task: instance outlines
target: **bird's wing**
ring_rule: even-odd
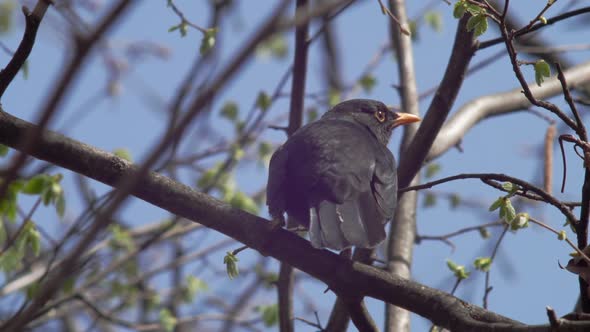
[[[328,140],[324,140],[322,160],[317,163],[318,182],[311,192],[320,193],[311,208],[310,215],[310,239],[313,245],[319,248],[326,247],[339,250],[352,246],[367,248],[376,246],[384,240],[386,235],[383,225],[392,217],[396,202],[397,178],[395,172],[395,162],[391,153],[385,146],[381,147],[365,130],[352,127],[348,130],[339,125],[337,132],[323,131],[331,134]]]
[[[384,218],[384,222],[386,222],[393,218],[393,216],[397,203],[397,187],[398,182],[397,175],[397,169],[395,159],[389,150],[383,148],[377,159],[371,183],[371,187],[376,206]]]
[[[271,156],[269,167],[269,173],[266,194],[266,203],[269,208],[270,215],[274,218],[281,217],[286,209],[286,198],[285,187],[287,172],[287,157],[288,159],[287,150],[282,146]]]

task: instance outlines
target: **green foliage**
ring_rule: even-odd
[[[425,194],[423,205],[426,208],[434,206],[436,203],[436,197],[433,193],[429,192]]]
[[[436,11],[429,11],[425,13],[424,18],[425,22],[435,31],[438,32],[442,31],[442,14]]]
[[[0,216],[4,215],[9,221],[14,223],[16,221],[17,211],[17,200],[18,194],[22,189],[24,185],[24,181],[20,180],[15,180],[8,186],[6,194],[4,199],[0,201]]]
[[[34,255],[37,256],[40,254],[41,244],[41,236],[35,225],[31,220],[27,220],[23,226],[18,236],[12,245],[0,255],[0,268],[5,272],[11,272],[18,268],[22,265],[22,261],[26,253],[27,246],[31,249]]]
[[[127,161],[132,162],[133,160],[131,154],[129,150],[124,148],[119,148],[114,150],[114,155]]]
[[[9,148],[7,146],[0,144],[0,157],[3,157],[7,155],[9,151]]]
[[[332,107],[338,104],[341,100],[341,96],[339,91],[338,90],[330,89],[329,93],[328,94],[328,103],[330,107]]]
[[[426,168],[425,175],[425,176],[427,179],[431,178],[440,172],[441,168],[440,164],[436,163],[429,163]]]
[[[460,205],[461,201],[461,199],[459,195],[454,193],[451,195],[449,200],[451,209],[455,209],[456,208]]]
[[[160,323],[164,329],[165,331],[170,332],[174,331],[174,329],[177,324],[177,318],[173,316],[171,312],[167,309],[162,309],[159,314],[159,319]]]
[[[279,59],[285,59],[288,55],[289,47],[284,35],[282,34],[274,34],[259,45],[256,50],[257,55],[261,57],[271,57]]]
[[[269,161],[273,151],[273,147],[269,142],[263,141],[259,143],[258,148],[258,155],[261,161],[263,161],[266,165]]]
[[[365,92],[366,93],[370,93],[376,85],[377,81],[375,77],[369,74],[365,75],[359,79],[359,82],[358,82]]]
[[[317,109],[313,108],[310,108],[307,113],[307,120],[308,122],[312,122],[316,120],[317,119],[319,115]]]
[[[131,236],[127,230],[123,229],[120,225],[116,224],[111,224],[109,227],[109,231],[111,232],[112,238],[109,244],[114,248],[121,248],[126,250],[131,251],[135,249],[135,244]]]
[[[474,31],[474,37],[478,37],[485,33],[488,28],[487,16],[483,14],[480,14],[473,16],[469,19],[467,23],[467,27],[466,27],[468,31]]]
[[[470,272],[466,270],[465,266],[461,265],[459,265],[455,263],[449,259],[447,259],[447,267],[454,273],[455,277],[461,280],[469,278]]]
[[[239,110],[237,103],[236,103],[232,101],[227,101],[223,106],[220,113],[222,117],[223,117],[233,122],[238,118]]]
[[[9,31],[13,25],[13,15],[15,7],[15,3],[12,1],[4,1],[0,3],[0,34],[3,34]]]
[[[188,23],[185,21],[183,21],[177,25],[173,26],[168,29],[168,32],[172,32],[178,30],[180,34],[181,37],[185,37],[187,35],[188,31]]]
[[[480,227],[482,228],[479,228],[479,232],[480,236],[484,239],[488,239],[491,235],[488,229],[484,227]]]
[[[205,32],[202,38],[200,48],[200,54],[203,55],[209,52],[215,45],[216,40],[216,36],[218,29],[216,28],[210,28],[205,30]]]
[[[518,213],[514,219],[510,222],[510,228],[513,232],[519,229],[525,228],[529,226],[529,221],[530,217],[528,213]]]
[[[272,101],[270,97],[266,92],[262,91],[258,94],[256,101],[256,106],[260,108],[264,113],[266,111],[270,108]]]
[[[558,234],[558,239],[562,241],[567,239],[567,235],[565,231],[566,230],[561,230]]]
[[[490,270],[492,262],[492,259],[489,257],[478,257],[474,260],[474,264],[473,262],[475,268],[481,271],[486,272]]]
[[[65,198],[63,190],[60,183],[63,177],[60,173],[52,176],[45,174],[38,174],[26,181],[22,187],[22,193],[30,195],[39,195],[41,198],[44,205],[54,204],[57,212],[60,217],[63,217],[65,210]]]
[[[278,304],[274,304],[270,305],[264,306],[258,306],[256,310],[262,314],[262,320],[264,323],[266,327],[271,327],[277,324],[278,322]]]
[[[186,284],[183,288],[183,298],[185,302],[189,303],[193,302],[194,299],[197,293],[199,292],[208,290],[208,286],[206,282],[192,275],[188,275],[186,279]]]
[[[549,78],[551,76],[551,72],[550,67],[547,62],[541,59],[536,62],[535,62],[534,66],[535,76],[535,80],[538,86],[541,86],[545,79],[545,78]]]
[[[235,255],[231,252],[227,252],[225,257],[223,261],[226,266],[226,271],[230,279],[232,279],[238,276],[239,274],[239,270],[237,265],[238,259],[236,255]]]

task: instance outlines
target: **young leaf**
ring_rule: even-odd
[[[503,197],[499,197],[498,199],[493,202],[489,208],[490,213],[491,212],[501,207],[502,204],[504,199]]]
[[[375,77],[369,74],[365,75],[359,79],[359,83],[365,92],[366,93],[370,93],[376,84],[376,82],[377,82]]]
[[[127,161],[132,162],[132,158],[131,154],[129,150],[124,148],[117,148],[119,149],[115,149],[113,153],[114,155]]]
[[[271,304],[273,305],[264,306],[260,306],[256,309],[262,313],[262,319],[266,327],[271,327],[277,324],[278,322],[278,304]]]
[[[466,10],[465,3],[463,0],[461,1],[457,1],[454,6],[453,11],[453,15],[456,19],[460,19],[464,14]]]
[[[164,330],[168,332],[172,332],[177,324],[177,320],[168,309],[162,309],[159,314],[160,323],[164,329]]]
[[[232,252],[227,252],[225,257],[224,258],[224,263],[226,266],[226,271],[230,279],[232,279],[238,276],[239,274],[239,270],[237,265],[238,259]]]
[[[465,269],[465,266],[461,265],[459,265],[448,259],[447,260],[447,265],[450,270],[454,273],[455,277],[462,280],[468,278],[470,274],[470,272]]]
[[[431,178],[440,172],[441,168],[440,164],[436,163],[429,163],[427,167],[426,168],[425,176],[427,179]]]
[[[6,156],[9,150],[9,148],[7,146],[0,144],[0,157]]]
[[[468,20],[467,27],[466,27],[468,31],[474,31],[474,37],[478,37],[484,33],[485,33],[488,28],[487,16],[486,16],[482,14],[478,14],[478,15],[473,16]]]
[[[442,17],[440,13],[435,11],[429,11],[424,15],[424,19],[425,21],[434,31],[439,32],[442,30]]]
[[[272,101],[270,97],[264,91],[260,91],[262,92],[259,92],[256,102],[256,106],[260,108],[263,112],[267,110],[271,105]]]
[[[477,258],[476,258],[473,264],[474,264],[475,268],[481,271],[485,272],[489,271],[491,267],[492,261],[490,257],[479,257]]]
[[[201,55],[205,54],[211,50],[214,46],[216,41],[217,28],[211,28],[206,30],[201,41],[200,52]],[[181,27],[181,32],[182,30],[182,25]]]
[[[535,76],[535,80],[538,86],[541,86],[545,79],[545,77],[549,78],[551,76],[551,72],[550,67],[546,61],[542,60],[538,60],[534,65]]]
[[[221,116],[231,121],[235,121],[237,119],[239,111],[238,106],[235,102],[231,101],[227,101],[223,106],[221,110]]]

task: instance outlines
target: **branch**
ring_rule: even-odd
[[[298,26],[295,31],[295,47],[294,56],[289,118],[289,125],[287,131],[288,136],[292,135],[301,127],[304,104],[308,51],[308,36],[309,20]],[[279,315],[279,330],[282,332],[294,332],[293,296],[294,280],[292,267],[286,263],[281,262],[277,284],[278,305]],[[297,0],[295,16],[298,17],[308,15],[309,7],[307,0]],[[289,227],[293,226],[291,220],[289,220]]]
[[[525,191],[530,191],[536,194],[547,203],[557,208],[572,224],[576,225],[578,222],[569,207],[542,189],[535,186],[523,180],[503,174],[495,173],[466,173],[453,176],[447,177],[420,185],[409,187],[401,189],[399,192],[403,192],[431,188],[436,185],[456,180],[467,179],[479,179],[488,184],[487,180],[510,182],[519,186]]]
[[[404,159],[400,163],[398,176],[400,188],[407,187],[414,176],[418,172],[426,158],[427,154],[434,142],[440,140],[437,136],[454,102],[460,88],[464,80],[465,73],[476,49],[476,45],[473,39],[473,32],[467,32],[466,26],[470,15],[465,15],[459,21],[457,29],[452,53],[443,78],[424,118],[410,146],[405,152]]]
[[[525,109],[531,106],[530,102],[522,93],[522,88],[517,88],[509,91],[481,97],[472,100],[465,104],[450,117],[438,134],[436,139],[426,157],[426,161],[430,161],[442,155],[449,149],[457,145],[468,131],[479,122],[490,117],[509,113]],[[573,67],[563,72],[569,86],[573,88],[590,83],[590,61]],[[562,88],[560,83],[555,76],[543,82],[542,86],[537,86],[535,82],[528,83],[531,91],[537,99],[545,99],[562,93]]]
[[[25,17],[25,29],[23,37],[16,51],[7,65],[4,69],[0,70],[0,100],[4,94],[5,91],[26,61],[34,45],[38,28],[50,4],[53,4],[48,0],[39,0],[33,12],[29,12],[29,9],[25,6],[22,7],[22,11]]]
[[[397,20],[390,20],[389,28],[390,40],[396,55],[397,62],[399,89],[402,109],[410,114],[419,115],[419,104],[414,64],[414,59],[412,47],[412,40],[407,32],[404,32],[403,26],[408,26],[408,19],[404,0],[389,0],[389,6],[392,12],[389,16],[393,18],[397,17]],[[410,278],[414,244],[416,235],[416,216],[417,194],[405,195],[399,199],[395,214],[390,226],[386,252],[387,262],[387,272],[406,278]],[[385,305],[385,331],[410,331],[410,312],[390,305]],[[400,148],[400,162],[406,158],[405,154],[411,141],[414,137],[418,127],[417,123],[405,127]],[[413,183],[419,183],[419,176],[416,176]],[[413,176],[407,180],[412,180]]]
[[[338,294],[361,297],[367,296],[399,306],[432,320],[436,325],[456,330],[503,331],[524,331],[527,326],[460,300],[448,294],[413,281],[392,275],[376,268],[348,260],[326,250],[315,250],[309,242],[285,230],[271,228],[269,221],[231,207],[224,203],[156,173],[149,173],[142,178],[141,185],[133,188],[132,195],[190,220],[198,220],[200,224],[225,234],[264,254],[285,262],[323,281]],[[139,167],[116,156],[50,131],[44,131],[39,142],[31,152],[34,157],[53,163],[111,186],[117,185],[122,179],[135,176]],[[22,137],[35,126],[16,118],[4,112],[0,112],[0,143],[19,149]],[[577,327],[580,332],[587,325],[564,322],[565,326]],[[549,331],[549,325],[535,326],[535,331]]]

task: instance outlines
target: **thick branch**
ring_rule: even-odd
[[[314,249],[309,242],[287,231],[270,227],[268,221],[235,208],[156,173],[150,173],[143,178],[141,185],[133,189],[132,194],[137,197],[176,214],[198,222],[205,226],[230,236],[254,249],[283,261],[321,280],[337,293],[349,296],[369,296],[404,308],[432,320],[436,325],[458,330],[499,331],[524,330],[524,325],[460,300],[450,295],[409,280],[404,279],[372,267],[348,260],[328,251]],[[111,154],[46,130],[38,143],[31,152],[33,156],[79,173],[114,187],[124,178],[134,176],[139,168]],[[0,111],[0,143],[19,149],[22,137],[34,126]],[[548,326],[535,326],[531,331],[550,331]],[[565,322],[569,326],[575,323]]]
[[[462,85],[466,71],[475,51],[476,47],[472,32],[467,32],[466,25],[470,15],[465,15],[459,21],[452,52],[444,76],[424,118],[410,146],[405,152],[404,159],[400,163],[398,176],[400,189],[406,187],[418,172],[439,132],[454,102],[459,90]]]
[[[414,60],[411,37],[402,32],[402,26],[408,26],[408,19],[404,0],[389,0],[389,6],[393,15],[399,22],[389,21],[390,41],[395,51],[397,60],[399,89],[402,110],[415,115],[419,115],[419,106],[414,64]],[[416,233],[416,215],[417,195],[413,193],[403,197],[399,200],[395,215],[391,223],[387,245],[387,270],[391,273],[409,279],[411,275],[411,266]],[[385,305],[385,331],[410,331],[410,313],[397,306]],[[405,127],[400,149],[400,161],[405,158],[404,154],[415,135],[418,128],[417,123]],[[419,180],[417,176],[413,183],[417,184]]]
[[[465,104],[456,112],[451,116],[440,131],[427,156],[426,161],[432,160],[440,156],[459,143],[464,135],[475,125],[486,118],[494,116],[513,112],[525,109],[531,106],[530,102],[522,93],[522,88],[517,88],[506,92],[480,97],[473,100]],[[564,71],[564,75],[570,87],[574,88],[580,86],[590,83],[590,61],[585,63],[572,67]],[[531,91],[536,99],[545,99],[562,93],[562,88],[560,83],[556,77],[548,78],[540,87],[533,82],[528,83]]]

